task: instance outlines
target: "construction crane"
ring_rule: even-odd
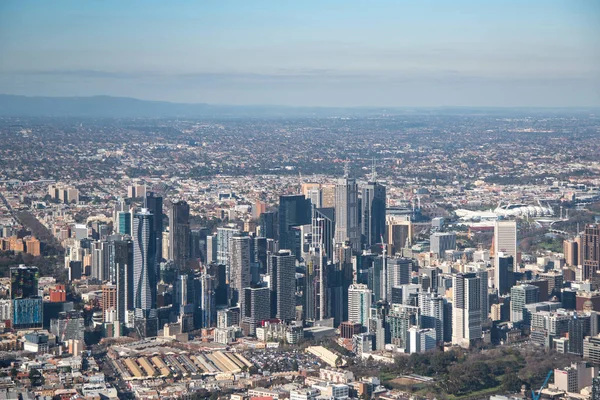
[[[533,389],[532,390],[532,400],[539,400],[541,396],[542,391],[548,383],[548,382],[550,378],[553,373],[553,370],[550,370],[548,373],[544,382],[538,391],[537,396]]]

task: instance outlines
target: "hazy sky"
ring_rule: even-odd
[[[0,5],[0,93],[59,96],[112,95],[181,102],[326,106],[600,106],[600,1],[506,0],[317,1],[141,0],[1,0]]]

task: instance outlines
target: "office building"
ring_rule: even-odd
[[[38,296],[38,291],[39,271],[37,267],[28,267],[24,265],[20,265],[17,267],[11,267],[10,272],[11,284],[10,288],[11,290],[10,294],[12,299],[28,298]]]
[[[154,215],[150,213],[148,209],[142,208],[141,211],[134,215],[133,234],[134,243],[133,294],[133,303],[135,319],[135,326],[138,333],[141,337],[147,337],[156,336],[158,331],[157,294],[157,283],[156,248],[156,233],[154,230]]]
[[[385,233],[386,215],[386,187],[374,181],[376,177],[374,173],[371,181],[362,189],[361,214],[362,218],[361,222],[362,237],[365,247],[368,248],[382,242],[382,239]]]
[[[174,203],[173,203],[169,211],[169,259],[173,260],[176,267],[180,270],[186,267],[190,252],[189,246],[190,242],[189,205],[184,201],[179,201]]]
[[[132,221],[132,214],[127,210],[125,211],[119,211],[117,214],[117,222],[118,220],[117,229],[117,233],[123,235],[131,235]]]
[[[154,215],[154,230],[156,233],[156,239],[157,243],[156,248],[156,262],[160,263],[164,257],[166,257],[168,254],[163,255],[162,236],[163,230],[163,198],[159,196],[152,192],[148,192],[145,199],[146,204],[146,208]]]
[[[497,291],[499,295],[503,295],[509,293],[511,287],[514,286],[514,257],[503,253],[498,253],[495,259],[494,280],[494,284]]]
[[[582,240],[568,239],[563,241],[563,250],[565,261],[566,266],[576,266],[580,265],[579,255],[579,242]]]
[[[388,215],[386,218],[386,243],[392,247],[390,254],[401,253],[402,249],[412,245],[412,236],[413,234],[412,223],[408,217],[403,217],[392,215]]]
[[[278,232],[278,228],[277,226],[278,222],[278,218],[277,213],[273,212],[264,212],[260,214],[259,221],[260,232],[261,236],[265,237],[268,239],[277,239]]]
[[[359,251],[361,246],[360,235],[358,198],[358,186],[354,178],[349,178],[347,170],[344,177],[338,180],[335,186],[335,216],[336,224],[335,243],[342,243],[349,242],[354,251]]]
[[[431,253],[435,254],[439,259],[443,258],[447,250],[452,250],[456,249],[456,232],[434,232],[430,237],[430,249]]]
[[[113,249],[113,257],[112,261],[114,265],[116,280],[115,282],[117,290],[116,297],[116,304],[117,320],[121,323],[126,323],[126,317],[129,311],[134,309],[133,304],[133,296],[134,290],[133,286],[134,276],[134,242],[130,239],[111,241]]]
[[[474,273],[469,273],[465,274],[458,274],[453,277],[452,338],[452,344],[459,345],[468,348],[473,341],[481,339],[481,334],[482,330],[481,323],[481,287],[482,283],[480,278]]]
[[[498,257],[498,253],[502,253],[506,256],[512,256],[515,261],[517,260],[517,226],[516,221],[496,221],[494,225],[494,240],[493,244],[494,248],[494,257]]]
[[[285,195],[280,197],[279,210],[279,249],[286,250],[291,250],[298,260],[301,256],[301,237],[299,227],[305,225],[311,225],[311,212],[312,208],[310,200],[301,195]]]
[[[365,284],[351,284],[348,290],[348,318],[350,322],[356,323],[360,323],[362,326],[367,327],[372,301],[372,292]]]
[[[208,235],[206,239],[206,258],[205,262],[207,265],[213,263],[217,262],[217,235],[215,234],[213,235]]]
[[[431,328],[434,332],[434,337],[435,343],[443,344],[444,340],[444,299],[436,294],[429,292],[423,292],[419,294],[419,303],[421,319],[420,327],[425,328]]]
[[[312,248],[321,248],[324,255],[327,259],[332,261],[334,258],[334,247],[335,225],[335,208],[313,208],[312,215]]]
[[[537,286],[526,284],[511,287],[511,309],[510,320],[512,323],[523,321],[524,317],[524,313],[523,310],[526,305],[539,302],[539,289]]]
[[[290,321],[296,319],[295,304],[296,280],[296,258],[290,250],[281,250],[269,257],[268,272],[270,277],[271,299],[271,312],[272,316],[284,321]]]
[[[430,351],[436,348],[437,342],[436,336],[437,334],[435,329],[427,328],[429,329],[419,328],[415,326],[408,329],[409,343],[409,354],[417,353],[421,353],[425,352]]]

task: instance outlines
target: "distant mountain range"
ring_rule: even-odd
[[[213,105],[204,103],[191,104],[141,100],[132,98],[105,96],[75,97],[34,97],[0,94],[0,117],[82,117],[105,118],[133,118],[234,117],[326,117],[337,116],[342,117],[379,116],[383,114],[442,114],[453,115],[480,114],[495,115],[577,113],[581,112],[598,111],[598,109],[518,108],[468,107],[408,108],[357,107],[353,108],[318,107],[256,106]]]

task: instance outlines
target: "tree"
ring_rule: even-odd
[[[509,393],[515,393],[520,390],[523,383],[519,378],[517,374],[512,370],[507,370],[502,380],[502,384],[503,390]]]

